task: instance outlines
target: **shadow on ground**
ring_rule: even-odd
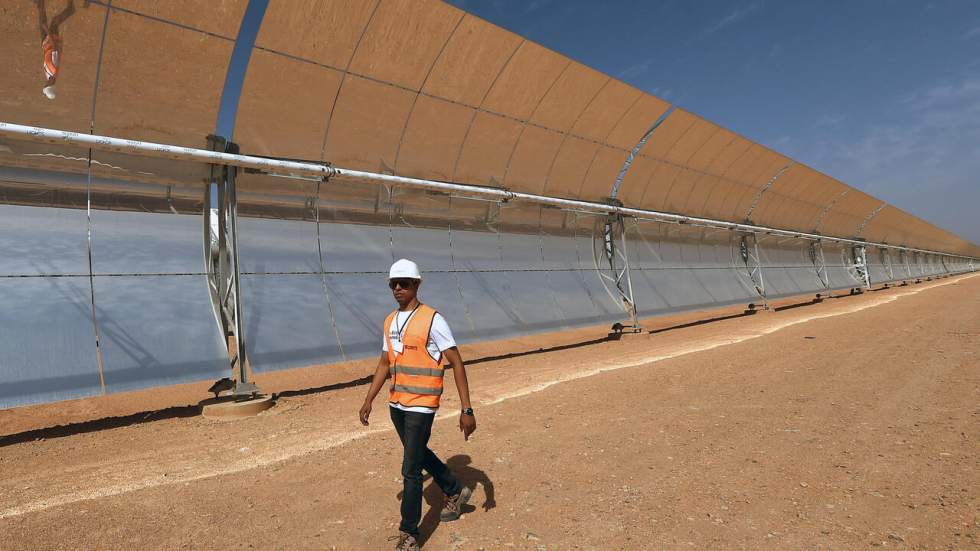
[[[478,484],[484,488],[485,500],[480,506],[484,511],[488,511],[496,507],[494,484],[485,472],[472,466],[472,458],[467,455],[456,455],[446,460],[446,465],[462,485],[473,490],[473,496],[477,495],[475,490]],[[429,482],[423,493],[423,498],[429,508],[421,520],[419,527],[419,542],[422,546],[430,539],[441,524],[440,514],[444,504],[445,495],[435,482],[426,474],[422,483]],[[471,503],[461,508],[462,515],[466,515],[476,511],[477,507]],[[403,491],[399,491],[395,497],[400,501],[403,495]]]
[[[0,448],[7,446],[43,439],[57,438],[97,431],[112,429],[170,419],[194,417],[200,414],[200,408],[196,405],[174,406],[156,410],[145,411],[123,416],[116,416],[35,429],[6,435],[0,435]],[[465,362],[470,366],[482,363],[504,360],[597,345],[619,339],[620,334],[612,333],[604,337],[556,346],[476,358]],[[370,384],[372,377],[367,376],[348,381],[310,388],[282,391],[273,395],[274,398],[282,398],[320,394]],[[707,318],[651,330],[647,333],[652,335],[719,322],[755,314],[754,310],[747,310],[743,312]],[[773,308],[777,312],[819,303],[820,298]],[[842,294],[823,295],[822,299],[844,298],[852,295]]]

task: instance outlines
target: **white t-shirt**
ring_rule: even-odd
[[[438,311],[433,318],[426,347],[430,356],[434,359],[439,359],[444,351],[457,345],[450,328],[444,317]],[[389,338],[393,341],[400,340],[404,333],[405,329],[416,311],[398,311],[388,328]],[[411,407],[389,402],[390,407],[412,412],[429,413],[435,413],[436,409],[417,406]],[[382,349],[384,353],[388,351],[387,340],[383,335],[382,340]],[[399,327],[402,331],[402,336],[399,335]]]

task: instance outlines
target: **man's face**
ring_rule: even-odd
[[[389,280],[389,286],[392,290],[394,298],[399,304],[404,305],[409,303],[415,298],[420,281],[415,279],[407,278],[395,278]]]

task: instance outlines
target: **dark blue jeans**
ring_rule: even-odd
[[[427,446],[435,414],[408,412],[389,406],[391,418],[404,448],[402,468],[403,484],[400,530],[418,538],[423,496],[423,469],[430,474],[435,482],[447,496],[454,496],[462,490],[460,484],[448,468]]]

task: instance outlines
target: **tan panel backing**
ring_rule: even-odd
[[[661,162],[649,157],[641,156],[636,156],[624,178],[617,197],[620,200],[627,206],[638,206],[654,171],[660,166]]]
[[[492,87],[485,100],[483,107],[491,111],[526,121],[545,94],[569,63],[568,59],[535,43],[524,41],[511,59]]]
[[[592,162],[584,180],[579,195],[583,200],[600,200],[609,196],[615,179],[627,157],[627,152],[617,149],[604,146],[599,149],[597,154]]]
[[[873,219],[869,222],[864,231],[861,237],[873,242],[901,243],[906,237],[902,228],[909,223],[909,215],[890,205],[888,205]],[[927,232],[933,234],[941,240],[948,236],[936,235],[937,232]]]
[[[452,181],[485,185],[502,185],[507,164],[523,126],[514,120],[485,112],[477,112],[464,141]]]
[[[169,0],[165,1],[149,0],[113,0],[112,7],[117,7],[219,35],[233,40],[237,37],[240,23],[243,17],[248,0],[211,0],[204,2],[197,0]],[[60,10],[63,3],[49,0],[46,5],[49,11]],[[79,12],[84,7],[76,1]],[[87,9],[91,6],[83,6]]]
[[[631,150],[636,146],[642,137],[650,128],[669,108],[670,104],[654,96],[644,93],[639,100],[634,103],[616,125],[607,138],[606,143],[612,146],[624,149]]]
[[[766,217],[782,224],[802,231],[811,232],[822,211],[844,188],[840,183],[828,178],[821,173],[808,167],[797,165],[796,169],[801,176],[776,190],[776,194],[787,198],[785,207],[774,207]]]
[[[423,92],[472,106],[479,106],[489,90],[494,80],[514,53],[523,38],[467,14],[462,21],[433,68],[431,73],[424,87]]]
[[[530,122],[563,132],[567,132],[609,79],[609,77],[579,63],[573,62],[560,76],[544,97],[532,116]]]
[[[235,139],[245,153],[301,159],[320,160],[327,121],[342,79],[342,72],[261,50],[255,50],[252,55],[242,92],[235,128]]]
[[[731,195],[736,194],[741,190],[745,189],[746,185],[740,184],[729,178],[714,176],[701,184],[708,186],[707,193],[707,197],[701,211],[703,216],[730,221],[732,221],[730,217],[732,210],[730,204],[726,203],[726,199]],[[696,196],[704,194],[700,189],[697,193],[692,193],[692,199]]]
[[[807,183],[816,180],[820,174],[804,165],[794,164],[776,180],[770,188],[761,197],[752,215],[752,220],[759,224],[770,225],[774,227],[803,230],[801,224],[805,222],[806,218],[801,218],[797,211],[803,207],[815,212],[820,210],[820,205],[806,203],[801,195],[806,189]]]
[[[686,212],[685,209],[693,190],[703,174],[683,166],[677,173],[664,199],[664,209],[673,212],[694,215],[696,214],[692,212]]]
[[[94,88],[106,8],[93,4],[86,9],[77,6],[74,14],[61,25],[59,32],[63,40],[63,56],[56,85],[57,95],[55,100],[49,100],[41,93],[47,82],[42,66],[43,60],[36,2],[19,1],[5,3],[0,21],[0,33],[4,47],[2,76],[0,80],[0,119],[6,122],[89,133]],[[48,2],[47,17],[50,22],[64,7],[64,3]]]
[[[695,122],[697,117],[681,109],[675,109],[653,133],[640,151],[640,155],[645,155],[660,159],[665,159],[669,150],[673,147]]]
[[[703,171],[708,171],[713,162],[729,147],[736,135],[732,132],[726,129],[717,126],[715,131],[694,154],[690,156],[686,164],[695,169]]]
[[[341,88],[334,113],[329,125],[323,159],[340,166],[356,169],[376,171],[393,167],[397,146],[415,96],[412,92],[367,79],[348,74]]]
[[[852,189],[849,193],[838,201],[830,210],[821,232],[826,235],[832,235],[844,237],[852,237],[868,215],[881,205],[882,201],[856,189]]]
[[[396,172],[401,175],[447,181],[451,178],[457,155],[474,112],[472,108],[442,100],[420,95],[411,114],[396,161]]]
[[[271,2],[266,11],[256,42],[256,46],[270,49],[337,68],[346,69],[353,55],[355,48],[379,0],[290,0],[286,2]]]
[[[533,126],[527,126],[521,136],[510,162],[505,178],[505,186],[512,190],[538,194],[542,193],[549,170],[562,142],[562,134]]]
[[[819,208],[819,212],[810,220],[806,221],[803,227],[805,231],[812,232],[819,232],[822,225],[822,219],[824,210],[833,205],[836,200],[840,197],[844,191],[850,191],[849,187],[826,175],[821,173],[815,180],[811,187],[815,193],[813,201]]]
[[[600,146],[594,143],[569,136],[563,142],[555,159],[544,191],[545,195],[572,198],[576,198],[581,186],[582,181],[588,170],[591,162]]]
[[[616,80],[610,80],[581,115],[572,129],[572,133],[597,141],[604,142],[617,123],[625,116],[628,109],[639,99],[642,94],[638,89]]]
[[[666,160],[678,164],[690,167],[689,161],[694,154],[705,145],[708,140],[719,131],[719,127],[709,122],[702,118],[695,116],[694,122],[675,144],[666,154]]]
[[[670,163],[660,162],[657,170],[653,171],[652,175],[646,186],[645,192],[640,201],[640,207],[645,209],[662,211],[666,209],[666,201],[667,195],[675,180],[680,176],[683,169],[676,165]]]
[[[723,203],[731,186],[727,185],[723,177],[730,169],[732,165],[747,155],[752,146],[751,142],[733,133],[729,133],[729,140],[720,151],[713,155],[706,155],[707,167],[704,174],[699,178],[691,192],[687,205],[691,212],[706,216],[708,212],[718,212],[719,205]]]
[[[233,46],[231,41],[124,12],[111,13],[103,57],[98,96],[96,133],[117,137],[160,142],[193,147],[206,147],[206,136],[213,133],[227,66]],[[145,44],[166,44],[166,48],[133,47]],[[70,63],[70,54],[65,54],[65,64]]]
[[[758,172],[746,179],[745,183],[750,185],[741,196],[733,199],[734,215],[737,219],[743,220],[757,197],[761,198],[759,193],[764,191],[770,181],[780,173],[790,162],[788,158],[767,149],[764,164],[760,163],[760,168]]]
[[[712,191],[708,199],[710,206],[707,210],[726,221],[742,221],[740,217],[735,215],[738,204],[738,200],[751,186],[746,182],[759,172],[767,164],[766,149],[753,143],[743,154],[736,157],[730,165],[721,175],[723,179],[734,184],[729,186],[717,186]]]
[[[378,7],[365,32],[351,62],[350,71],[414,90],[419,90],[426,76],[464,13],[451,5],[429,0],[384,0]]]

